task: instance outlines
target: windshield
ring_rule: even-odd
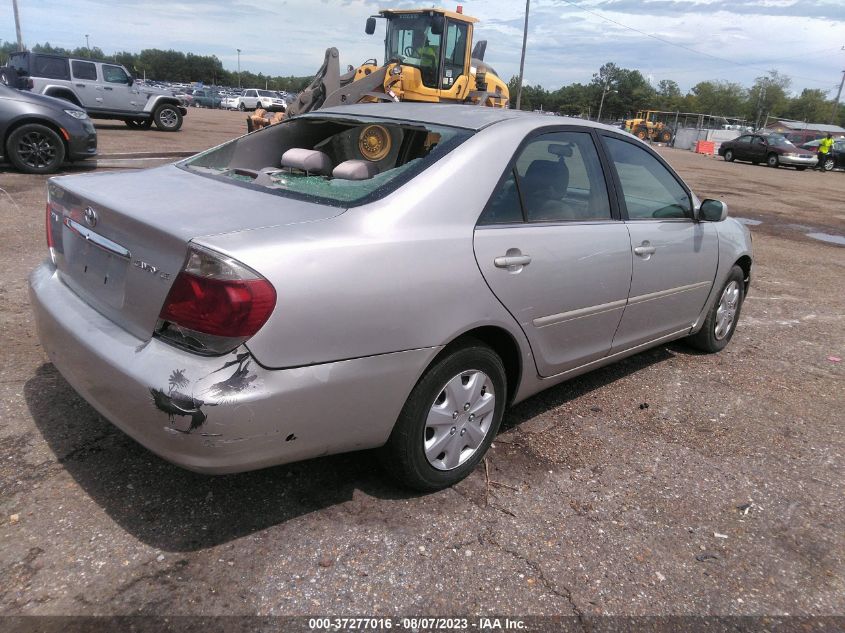
[[[385,196],[431,165],[471,136],[472,132],[462,129],[411,122],[384,121],[367,117],[353,120],[332,116],[294,118],[240,138],[184,161],[180,166],[196,173],[276,194],[347,207],[359,205]]]
[[[422,14],[392,14],[388,22],[386,45],[386,62],[398,59],[404,64],[415,67],[420,69],[423,83],[426,87],[434,88],[438,87],[441,36],[432,32],[434,17]]]
[[[769,144],[775,146],[790,146],[794,147],[793,143],[792,143],[782,136],[778,135],[772,135],[767,138]]]

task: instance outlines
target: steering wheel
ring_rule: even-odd
[[[404,56],[409,57],[414,57],[414,50],[412,46],[406,46],[403,52]]]

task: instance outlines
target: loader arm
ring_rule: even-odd
[[[287,113],[289,117],[304,113],[321,108],[324,104],[326,97],[335,92],[341,87],[341,82],[339,60],[339,51],[333,47],[326,50],[324,62],[308,87],[301,91],[297,97],[296,101],[287,108]]]

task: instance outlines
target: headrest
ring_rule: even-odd
[[[341,163],[335,167],[332,173],[332,177],[337,179],[356,180],[363,180],[371,178],[378,173],[378,169],[376,165],[369,161],[357,159],[359,160],[348,160]]]
[[[315,174],[327,176],[331,174],[332,170],[332,166],[330,158],[323,152],[301,148],[293,148],[288,150],[282,155],[281,162],[282,167],[302,170],[310,174]]]

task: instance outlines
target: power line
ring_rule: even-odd
[[[559,0],[578,9],[621,27],[645,36],[665,44],[686,50],[693,53],[736,66],[751,68],[767,72],[772,69],[767,69],[750,64],[740,62],[701,51],[685,45],[673,42],[630,26],[608,17],[582,6],[571,0]],[[829,85],[830,81],[824,81],[799,75],[793,75],[794,77],[817,83],[824,85]]]

